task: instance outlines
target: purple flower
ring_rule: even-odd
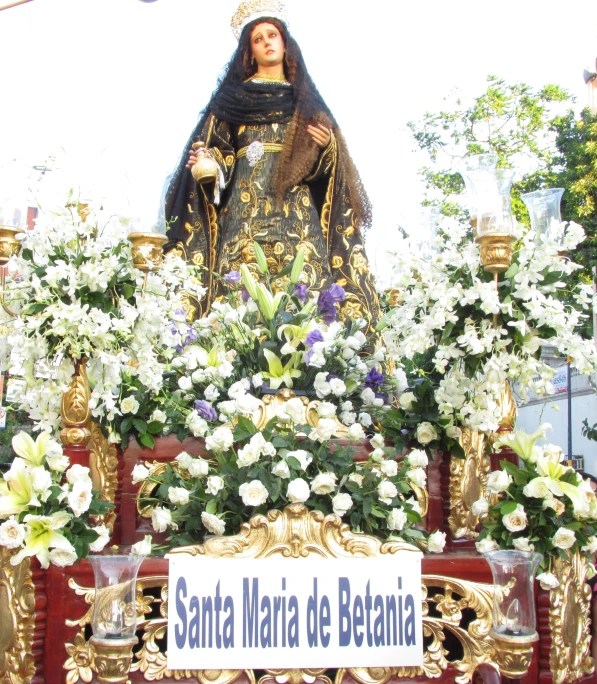
[[[345,290],[341,286],[337,284],[333,284],[328,291],[333,297],[335,302],[344,302],[346,297]]]
[[[295,285],[294,294],[301,303],[305,302],[307,298],[308,290],[307,285],[298,283],[300,284]]]
[[[325,323],[330,324],[336,320],[336,310],[334,297],[328,290],[320,293],[318,300],[318,309]]]
[[[207,421],[212,421],[217,419],[218,415],[215,409],[207,402],[203,400],[197,400],[195,403],[195,409],[200,417]]]
[[[250,298],[250,296],[248,290],[243,286],[241,293],[242,299],[246,304]]]
[[[317,329],[310,332],[307,336],[305,342],[306,346],[310,348],[317,342],[323,342],[324,338],[321,332]]]
[[[384,376],[380,373],[373,367],[366,376],[364,384],[366,388],[375,389],[383,384],[384,380]]]
[[[186,313],[183,309],[179,309],[175,311],[175,315],[180,316],[182,316],[186,317]]]
[[[239,271],[230,271],[225,277],[224,275],[224,280],[229,284],[235,286],[241,281],[241,275]]]
[[[307,352],[305,353],[304,357],[304,361],[307,366],[309,365],[312,357],[313,357],[314,351],[312,348],[309,348]]]
[[[377,399],[382,399],[385,405],[386,404],[388,403],[388,396],[382,393],[377,392],[376,391],[375,396]]]

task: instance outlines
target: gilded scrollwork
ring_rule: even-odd
[[[76,364],[76,369],[69,388],[62,396],[61,411],[63,428],[60,434],[62,443],[66,446],[85,446],[90,438],[90,432],[87,426],[90,416],[90,390],[86,370],[86,359],[84,358]]]
[[[24,684],[30,681],[35,673],[35,665],[32,652],[35,623],[35,589],[32,579],[29,558],[24,559],[19,565],[13,566],[10,561],[15,553],[0,545],[0,682],[12,684]]]
[[[559,586],[550,591],[550,599],[549,622],[552,644],[550,655],[550,667],[556,684],[561,684],[566,681],[573,681],[593,672],[595,668],[594,660],[591,656],[590,604],[591,588],[586,582],[587,576],[587,562],[577,553],[564,559],[557,558],[552,569],[559,582]]]
[[[484,496],[490,469],[490,461],[485,452],[485,437],[483,433],[464,427],[460,441],[466,456],[462,459],[452,457],[450,461],[450,478],[449,483],[450,513],[448,519],[450,530],[454,539],[475,539],[479,534],[475,529],[479,522],[479,518],[471,512],[473,503]]]
[[[118,453],[116,445],[109,442],[102,433],[99,425],[90,420],[89,427],[91,436],[88,445],[90,456],[90,471],[95,491],[101,492],[101,498],[107,502],[114,503],[118,486]],[[116,518],[116,513],[114,509],[101,517],[103,523],[112,531]]]

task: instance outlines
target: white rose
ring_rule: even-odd
[[[204,395],[205,399],[210,403],[214,401],[219,397],[220,393],[218,389],[211,383],[204,391]]]
[[[333,497],[332,502],[333,509],[334,513],[340,517],[346,514],[349,509],[353,506],[353,501],[351,497],[348,493],[340,493]]]
[[[242,448],[238,451],[238,455],[236,463],[239,468],[248,467],[259,461],[260,457],[260,450],[251,444],[247,444]]]
[[[81,481],[76,481],[67,497],[68,503],[75,516],[80,516],[88,510],[92,499],[92,485],[89,483]]]
[[[411,506],[412,510],[420,514],[422,513],[421,508],[420,502],[416,499],[413,497],[409,497],[411,498],[405,499],[405,504],[407,504]]]
[[[251,382],[254,388],[258,388],[262,386],[264,381],[263,376],[261,373],[254,374],[251,379]]]
[[[546,484],[542,478],[534,478],[523,488],[523,492],[525,496],[535,498],[544,498],[549,496],[549,490]]]
[[[187,417],[185,423],[191,433],[195,437],[204,437],[207,432],[209,428],[208,423],[202,418],[193,410]]]
[[[102,551],[110,539],[110,532],[108,528],[103,524],[97,526],[92,528],[99,536],[94,542],[90,543],[89,547],[90,551],[94,553],[98,553]]]
[[[490,473],[487,482],[487,492],[497,494],[506,491],[512,482],[512,478],[506,471],[498,470]]]
[[[135,555],[146,556],[151,555],[152,547],[152,539],[151,535],[145,535],[144,539],[131,546],[131,553]]]
[[[420,468],[418,468],[407,471],[406,476],[412,483],[421,488],[425,487],[427,478],[426,474],[424,470]]]
[[[191,377],[185,376],[181,376],[178,381],[178,385],[181,390],[186,391],[190,390],[192,388],[193,384]]]
[[[194,478],[201,478],[206,477],[209,473],[209,463],[205,460],[201,458],[195,458],[197,459],[192,459],[188,467],[188,471],[190,476]]]
[[[365,427],[366,428],[370,427],[373,423],[373,421],[370,414],[365,412],[363,412],[359,414],[358,419],[359,423]]]
[[[287,401],[284,405],[284,409],[287,414],[292,422],[296,424],[301,424],[305,422],[305,407],[302,402],[297,396]]]
[[[51,473],[42,466],[33,468],[30,472],[33,491],[37,493],[44,493],[53,485]]]
[[[416,438],[418,442],[424,446],[428,444],[433,441],[438,439],[438,434],[432,424],[428,422],[421,422],[417,427],[416,434]]]
[[[278,477],[282,479],[288,479],[290,476],[290,470],[288,465],[286,461],[282,460],[272,466],[271,472]]]
[[[336,414],[336,407],[333,403],[322,401],[317,408],[318,415],[322,418],[333,418]]]
[[[529,543],[529,537],[520,537],[513,540],[513,545],[516,550],[526,552],[530,552],[534,551],[534,545]]]
[[[148,478],[150,474],[150,470],[146,468],[143,464],[136,464],[132,472],[132,476],[133,484],[138,484],[144,481]]]
[[[330,394],[331,390],[330,385],[327,381],[328,372],[322,372],[317,374],[314,383],[314,388],[319,399],[322,399],[326,396]]]
[[[171,511],[169,509],[162,507],[154,507],[152,511],[152,523],[153,529],[157,532],[165,532],[170,526],[175,530],[177,526],[173,524]]]
[[[301,478],[296,478],[289,483],[287,491],[287,498],[292,503],[304,503],[310,496],[310,491],[308,483]]]
[[[236,399],[242,396],[247,393],[250,389],[250,381],[246,378],[242,379],[232,384],[232,385],[228,391],[228,396],[232,399]]]
[[[473,503],[471,507],[471,512],[476,516],[480,517],[484,516],[488,513],[489,509],[489,503],[487,499],[481,498]]]
[[[387,477],[396,477],[398,470],[398,463],[394,460],[385,460],[380,465],[380,469],[383,474]]]
[[[65,471],[69,467],[70,463],[68,456],[62,453],[54,453],[46,456],[46,464],[52,471],[61,473]]]
[[[178,469],[184,471],[188,471],[193,460],[193,456],[186,452],[182,452],[176,456],[175,460],[178,464]]]
[[[255,481],[243,483],[239,488],[239,493],[245,505],[255,507],[263,505],[267,500],[269,493],[268,491],[261,481],[257,480],[253,480]]]
[[[593,554],[597,551],[597,537],[593,536],[588,539],[588,544],[584,545],[581,550],[586,553]]]
[[[338,425],[334,420],[328,419],[320,419],[316,428],[310,432],[309,439],[314,441],[325,442],[332,438],[336,433]]]
[[[516,509],[512,512],[503,516],[502,522],[506,528],[511,532],[516,532],[524,530],[527,526],[527,516],[524,508],[521,504],[517,504]]]
[[[369,455],[369,459],[375,463],[381,463],[385,460],[386,456],[384,451],[381,449],[374,449]]]
[[[243,394],[245,395],[239,396],[235,399],[236,409],[237,412],[244,415],[252,415],[259,411],[262,405],[259,399],[250,394]]]
[[[348,436],[349,440],[353,442],[363,439],[365,435],[362,425],[359,423],[354,423],[349,427],[348,432]]]
[[[313,460],[313,456],[311,453],[304,450],[296,450],[294,451],[290,451],[285,454],[285,458],[293,457],[298,461],[302,470],[305,471],[310,464]]]
[[[205,528],[211,533],[215,535],[223,535],[225,531],[226,526],[225,521],[222,520],[215,515],[205,512],[201,512],[201,520]]]
[[[78,464],[74,464],[66,473],[66,479],[70,485],[74,485],[78,480],[87,484],[91,483],[90,472],[89,468],[82,466]]]
[[[311,484],[311,491],[318,495],[323,495],[331,493],[335,489],[337,477],[334,473],[328,473],[321,473],[315,477]]]
[[[413,407],[413,404],[416,399],[414,393],[410,392],[406,392],[399,397],[399,403],[401,408],[407,411],[411,411]]]
[[[479,553],[484,554],[492,551],[499,550],[498,544],[491,537],[487,537],[480,541],[475,543],[476,548]]]
[[[402,509],[394,508],[390,512],[387,518],[387,525],[389,530],[401,531],[404,527],[407,522],[407,516],[406,512]]]
[[[135,398],[134,396],[129,396],[122,400],[120,407],[123,414],[129,413],[136,414],[140,406],[139,402]]]
[[[564,513],[566,508],[564,503],[554,498],[546,497],[542,503],[542,509],[545,510],[548,508],[552,508],[557,516],[559,516]]]
[[[389,481],[385,480],[380,482],[377,488],[378,495],[380,500],[388,505],[392,505],[392,500],[398,495],[398,491],[395,485]]]
[[[426,467],[428,464],[428,459],[427,455],[424,450],[419,449],[415,449],[407,454],[407,459],[409,463],[412,467]]]
[[[224,488],[225,484],[223,479],[219,476],[211,476],[207,478],[205,490],[209,495],[215,496]]]
[[[438,530],[433,533],[429,535],[428,542],[428,551],[432,553],[442,553],[446,542],[446,533]]]
[[[383,436],[379,433],[377,433],[371,438],[370,443],[373,447],[375,449],[383,449],[385,446],[385,440]]]
[[[233,432],[228,428],[223,426],[216,429],[213,434],[206,439],[206,448],[211,451],[221,452],[229,450],[233,443]]]
[[[168,491],[168,497],[170,502],[175,505],[179,506],[188,504],[189,500],[189,494],[188,490],[182,487],[171,487]]]
[[[154,422],[165,423],[167,419],[166,413],[158,409],[155,409],[150,418],[150,422]]]
[[[50,551],[49,555],[49,559],[51,563],[59,567],[66,567],[72,565],[77,561],[78,557],[73,546],[69,548],[55,548]]]
[[[559,586],[559,580],[551,573],[545,573],[538,574],[536,578],[540,583],[541,588],[548,591],[555,588]]]
[[[450,426],[446,428],[446,435],[450,438],[455,440],[459,440],[460,439],[462,435],[462,430],[458,427],[454,426]]]
[[[564,549],[569,549],[575,544],[576,540],[575,532],[564,527],[560,527],[552,538],[552,542],[557,548]]]
[[[233,416],[236,412],[236,405],[235,401],[223,401],[218,404],[218,408],[220,412],[226,416]]]
[[[337,397],[341,396],[346,393],[346,386],[344,382],[338,378],[333,378],[329,383],[330,388],[332,393]]]
[[[348,478],[348,480],[354,482],[360,487],[362,487],[364,476],[356,473],[352,473]]]
[[[25,537],[25,527],[16,520],[13,516],[1,524],[0,525],[0,545],[12,549],[16,548],[22,545]]]

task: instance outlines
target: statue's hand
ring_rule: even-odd
[[[189,159],[185,167],[191,169],[197,162],[200,156],[207,154],[207,151],[203,143],[197,142],[192,145],[192,149],[189,153]]]
[[[314,141],[320,148],[324,149],[329,145],[331,138],[331,134],[330,130],[325,127],[321,124],[317,124],[319,125],[316,127],[309,125],[308,127],[308,131]]]

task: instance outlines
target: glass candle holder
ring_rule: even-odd
[[[89,557],[95,575],[95,596],[92,626],[94,636],[103,639],[124,639],[134,637],[136,628],[137,615],[136,604],[136,583],[138,570],[145,556],[132,555],[97,555]]]
[[[543,235],[549,239],[555,239],[561,243],[564,236],[561,226],[562,221],[560,205],[562,196],[564,192],[564,188],[555,188],[551,189],[545,189],[521,195],[521,198],[529,211],[532,229],[539,235]]]
[[[458,163],[457,168],[465,183],[467,203],[472,226],[475,227],[477,222],[478,208],[478,203],[477,190],[475,189],[474,182],[476,178],[480,188],[479,181],[481,182],[485,179],[494,179],[497,168],[498,156],[494,154],[482,154],[464,158]]]
[[[527,637],[536,633],[536,622],[534,592],[534,578],[537,567],[542,558],[541,554],[512,550],[498,550],[484,554],[492,571],[494,586],[493,621],[493,631],[498,634],[510,637]]]

